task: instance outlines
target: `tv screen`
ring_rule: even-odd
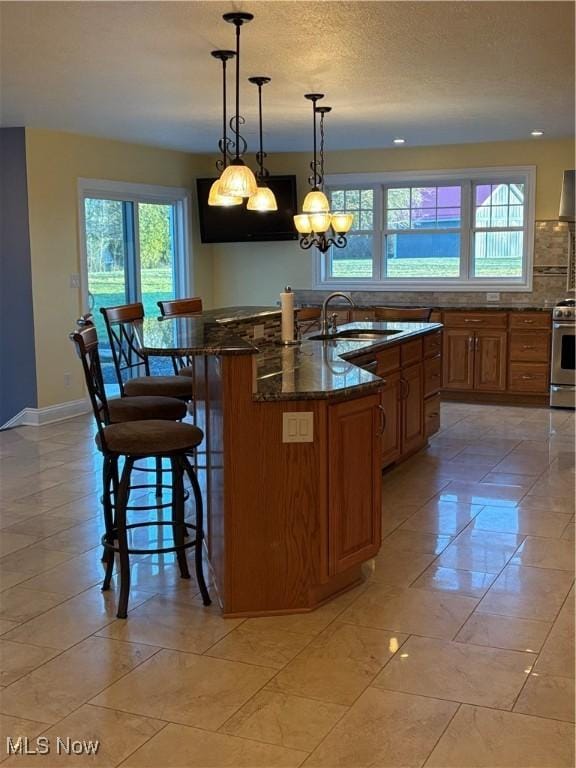
[[[215,179],[197,179],[197,186],[201,237],[202,243],[275,241],[296,240],[298,236],[293,223],[293,217],[297,212],[296,177],[292,175],[269,176],[268,183],[277,198],[278,210],[274,212],[264,212],[250,211],[246,209],[246,201],[241,205],[228,207],[208,206],[207,202],[210,188]]]

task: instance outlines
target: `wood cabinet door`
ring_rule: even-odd
[[[381,391],[382,418],[382,437],[381,441],[382,451],[382,468],[386,467],[393,463],[400,457],[402,448],[402,441],[401,398],[401,376],[399,372],[385,376],[385,385]]]
[[[426,442],[424,416],[424,375],[422,362],[402,369],[402,383],[403,387],[402,398],[402,453],[410,453],[422,446]]]
[[[444,333],[443,356],[443,389],[470,390],[474,387],[474,331],[459,329],[446,329]]]
[[[478,391],[506,391],[506,373],[507,335],[506,331],[480,329],[475,332],[474,371],[474,389]]]
[[[329,441],[328,445],[329,465],[328,477],[329,521],[329,571],[331,575],[338,574],[374,556],[379,551],[381,536],[381,468],[380,393],[332,405],[329,409]]]

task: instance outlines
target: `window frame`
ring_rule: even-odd
[[[77,196],[79,231],[78,236],[80,255],[80,280],[82,313],[89,312],[88,272],[86,242],[85,199],[100,198],[132,204],[131,216],[134,241],[131,245],[137,255],[139,253],[138,203],[151,203],[174,206],[175,212],[173,227],[175,259],[173,267],[175,291],[183,297],[193,294],[193,278],[190,236],[191,199],[189,191],[185,188],[113,181],[100,179],[77,178]],[[140,295],[140,279],[139,256],[136,256],[136,266],[129,264],[131,282],[134,295]]]
[[[316,250],[313,269],[313,286],[318,289],[332,289],[398,291],[432,291],[481,292],[501,289],[510,292],[527,292],[532,291],[534,238],[536,166],[508,166],[464,169],[346,174],[330,174],[325,177],[325,186],[328,193],[333,189],[355,189],[372,188],[374,192],[373,278],[333,278],[329,274],[330,253],[322,254]],[[462,184],[461,215],[461,230],[447,228],[441,232],[460,232],[460,276],[451,278],[392,278],[384,276],[384,267],[386,236],[391,232],[385,228],[385,194],[388,187],[441,185]],[[473,277],[475,231],[473,190],[475,183],[483,182],[522,183],[525,191],[524,214],[524,230],[522,272],[521,277]],[[498,231],[509,231],[516,228],[498,228]]]

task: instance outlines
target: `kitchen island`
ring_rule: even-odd
[[[442,326],[436,323],[353,323],[348,327],[375,334],[373,339],[336,338],[325,341],[305,339],[300,345],[286,348],[276,344],[271,330],[260,343],[252,337],[262,333],[262,318],[279,319],[271,309],[246,310],[241,318],[234,314],[233,325],[209,315],[144,321],[141,342],[146,353],[188,356],[193,361],[197,422],[205,431],[205,453],[199,460],[199,473],[207,501],[207,533],[209,556],[224,616],[249,616],[308,611],[361,581],[361,564],[376,554],[380,546],[382,443],[388,420],[381,367],[397,355],[400,374],[399,400],[406,387],[418,395],[417,413],[423,414],[424,386],[413,389],[403,372],[417,370],[423,383],[423,345],[426,338],[437,338]],[[418,448],[426,441],[421,427]],[[413,407],[408,406],[406,415],[411,423]]]

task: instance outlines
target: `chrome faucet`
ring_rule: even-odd
[[[350,296],[342,292],[333,292],[323,302],[321,314],[321,331],[322,335],[328,335],[330,326],[330,322],[327,314],[328,310],[328,306],[332,299],[338,297],[342,298],[349,302],[350,306],[355,310],[355,305]],[[332,332],[335,332],[336,328],[335,318],[333,315],[332,320]]]

